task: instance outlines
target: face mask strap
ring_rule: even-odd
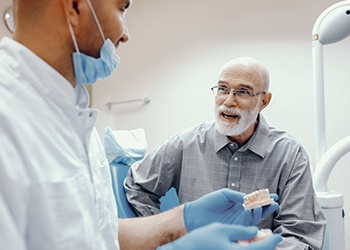
[[[101,35],[103,39],[104,42],[106,40],[104,34],[102,30],[102,28],[99,21],[97,16],[92,5],[90,0],[87,0],[87,2],[91,11],[92,14],[95,20],[96,24],[97,25]]]
[[[78,62],[76,66],[74,67],[79,67],[79,70],[75,69],[75,75],[76,81],[77,83],[77,78],[83,79],[82,67],[81,62],[80,53],[76,39],[74,32],[74,31],[71,24],[67,16],[67,21],[69,29],[76,51],[77,55],[76,60],[78,60]],[[74,60],[73,58],[73,62],[74,64]],[[80,82],[79,79],[78,82]],[[76,84],[79,85],[79,84],[80,83]],[[73,54],[74,56],[74,53]]]
[[[80,53],[76,39],[73,29],[69,20],[67,16],[67,18],[68,26],[71,34],[74,45],[77,53]]]

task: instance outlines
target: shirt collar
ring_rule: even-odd
[[[258,125],[253,135],[246,144],[242,146],[239,150],[242,151],[250,150],[256,154],[264,158],[266,154],[268,143],[269,126],[266,121],[262,114],[259,114],[258,119]]]
[[[215,126],[216,125],[213,126],[214,130],[214,147],[216,152],[218,152],[219,151],[229,143],[231,143],[231,142],[226,135],[224,135],[218,132]],[[215,122],[213,123],[215,124]]]
[[[246,144],[245,144],[238,150],[241,151],[245,151],[249,149],[250,150],[263,158],[265,158],[268,141],[269,126],[266,121],[262,114],[259,114],[258,118],[258,125],[253,135]],[[220,133],[217,130],[214,125],[214,147],[216,152],[220,151],[221,149],[227,145],[227,144],[232,143],[228,138],[227,136]]]

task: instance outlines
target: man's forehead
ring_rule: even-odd
[[[217,80],[221,81],[233,84],[233,83],[238,84],[248,84],[249,82],[249,86],[254,87],[252,86],[257,84],[255,83],[260,83],[261,81],[261,76],[258,71],[254,70],[255,69],[246,65],[237,65],[237,64],[233,67],[231,67],[223,68],[219,75],[219,79]]]
[[[254,73],[254,68],[248,65],[242,64],[238,64],[234,63],[236,64],[232,64],[224,66],[221,70],[220,75],[248,75]]]

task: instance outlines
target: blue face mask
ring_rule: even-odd
[[[96,83],[97,79],[104,79],[110,76],[115,70],[117,66],[120,61],[119,57],[115,53],[115,47],[111,40],[107,38],[101,48],[100,53],[100,58],[95,58],[79,52],[73,52],[73,60],[74,70],[76,81],[76,85],[82,84],[84,83],[88,84],[92,84]]]
[[[72,27],[68,19],[68,24],[76,50],[73,54],[73,62],[76,85],[84,84],[94,84],[99,79],[105,79],[111,75],[112,75],[121,59],[118,56],[115,52],[115,46],[109,38],[105,39],[103,32],[95,12],[89,0],[87,2],[94,17],[96,23],[98,27],[104,42],[100,50],[100,57],[96,58],[92,57],[80,52],[78,46]]]

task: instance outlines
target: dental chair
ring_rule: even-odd
[[[144,130],[143,129],[129,130],[116,130],[112,131],[108,126],[105,130],[105,149],[108,162],[109,162],[112,180],[112,186],[118,210],[118,218],[132,218],[137,216],[132,207],[127,200],[123,184],[130,166],[137,161],[142,160],[146,152],[147,147]],[[179,205],[179,201],[175,189],[171,188],[160,200],[160,210],[163,211],[167,210]]]

